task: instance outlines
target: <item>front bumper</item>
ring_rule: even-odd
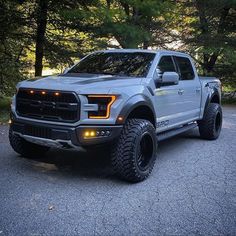
[[[43,123],[28,121],[21,119],[17,119],[12,116],[11,118],[12,122],[11,125],[12,131],[16,134],[29,141],[42,145],[53,147],[62,147],[66,148],[77,147],[82,147],[98,145],[114,141],[119,136],[123,126],[121,125],[82,125],[75,127],[58,125]],[[105,134],[98,137],[97,136],[93,137],[85,137],[84,134],[92,131],[95,133]]]

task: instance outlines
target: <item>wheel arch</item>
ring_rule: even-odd
[[[213,93],[208,95],[208,97],[207,97],[204,109],[204,113],[203,114],[205,113],[207,106],[211,103],[216,103],[220,105],[221,105],[220,95],[217,89],[214,89]]]
[[[126,120],[130,118],[136,118],[149,120],[153,125],[156,129],[156,117],[155,110],[153,106],[152,101],[147,97],[143,95],[138,95],[129,99],[124,106],[121,111],[118,117],[122,117],[122,123],[125,123]],[[121,124],[119,123],[121,123],[117,118],[117,123]]]
[[[219,92],[214,92],[211,97],[209,103],[215,103],[220,104],[220,97],[218,93]]]

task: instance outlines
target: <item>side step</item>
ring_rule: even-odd
[[[187,131],[191,129],[193,129],[197,127],[197,124],[196,123],[193,123],[189,124],[179,128],[173,129],[172,130],[157,134],[158,138],[158,141],[162,141],[177,135]]]

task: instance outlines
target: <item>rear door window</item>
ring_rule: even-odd
[[[194,79],[195,76],[194,73],[192,65],[189,59],[185,57],[177,57],[176,55],[175,60],[177,65],[179,69],[180,75],[181,80],[190,80]]]

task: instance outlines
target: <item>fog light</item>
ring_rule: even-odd
[[[95,137],[96,136],[96,132],[94,131],[85,131],[84,134],[84,138],[88,138]]]
[[[90,131],[92,130],[88,130],[83,133],[83,137],[86,139],[92,138],[107,137],[111,135],[111,131],[109,130],[101,130],[93,131],[95,130]]]

